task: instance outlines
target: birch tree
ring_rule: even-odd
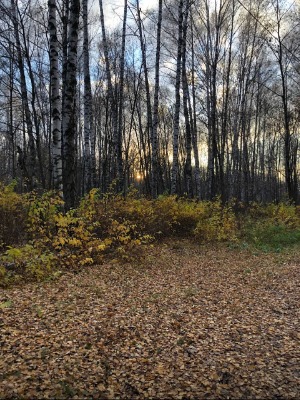
[[[94,161],[91,159],[94,157],[94,153],[95,149],[91,147],[91,142],[93,131],[93,121],[92,98],[90,71],[89,48],[88,18],[88,0],[82,0],[82,7],[83,29],[83,64],[84,86],[84,191],[85,193],[91,189],[94,180],[92,174],[93,167]]]
[[[181,99],[180,94],[181,78],[182,56],[183,27],[183,0],[179,0],[178,11],[178,32],[177,55],[176,73],[175,92],[175,107],[174,111],[173,134],[173,155],[172,159],[171,182],[171,194],[176,194],[177,190],[178,173],[179,165],[178,154],[179,156],[179,141],[180,119],[180,107]]]
[[[156,199],[158,192],[158,128],[159,120],[158,116],[159,96],[160,74],[160,56],[161,44],[162,10],[162,0],[159,0],[158,9],[157,34],[156,48],[155,67],[155,83],[154,92],[153,115],[153,123],[151,141],[151,147],[152,151],[151,158],[152,170],[151,191],[152,197]]]
[[[66,65],[66,74],[65,79],[63,82],[65,97],[63,119],[62,123],[63,129],[63,153],[64,157],[63,170],[63,187],[65,206],[67,210],[74,207],[76,203],[76,131],[76,99],[77,77],[77,52],[78,38],[80,7],[80,0],[71,0],[70,5],[70,11],[68,29],[68,41]]]
[[[60,90],[59,63],[58,65],[59,48],[59,44],[57,36],[57,7],[56,0],[48,0],[49,20],[48,19],[49,39],[50,74],[50,91],[51,113],[52,152],[53,158],[53,187],[58,190],[62,191],[62,145],[61,122],[61,113]]]

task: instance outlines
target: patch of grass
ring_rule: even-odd
[[[243,243],[247,242],[248,243],[258,249],[265,252],[280,252],[285,249],[300,245],[300,228],[292,228],[283,224],[273,224],[268,222],[266,223],[253,225],[247,228],[245,232],[245,237]]]

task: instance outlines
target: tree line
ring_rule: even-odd
[[[73,208],[80,198],[92,188],[97,186],[104,193],[112,189],[125,195],[133,184],[141,193],[153,198],[166,193],[200,199],[213,199],[219,196],[223,202],[233,199],[247,203],[253,201],[268,202],[286,200],[299,203],[299,91],[300,55],[299,36],[300,10],[297,2],[277,0],[157,0],[151,9],[143,9],[139,0],[124,0],[121,6],[107,13],[108,0],[99,0],[99,5],[87,0],[3,0],[0,5],[0,180],[6,182],[17,179],[19,190],[54,189],[62,191],[67,208]],[[115,28],[109,28],[112,19],[121,21]]]

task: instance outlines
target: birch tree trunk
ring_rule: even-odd
[[[178,8],[178,36],[177,59],[176,75],[175,90],[175,106],[173,128],[173,155],[171,175],[171,194],[175,194],[177,191],[178,171],[179,163],[178,165],[179,143],[180,114],[180,104],[181,100],[180,95],[181,73],[182,57],[182,51],[183,29],[183,0],[180,0]]]
[[[93,124],[92,96],[90,73],[89,50],[88,18],[88,0],[82,0],[82,7],[83,29],[83,63],[84,85],[84,193],[88,192],[92,187],[92,164],[91,139]]]
[[[153,116],[153,124],[151,142],[152,153],[151,155],[152,171],[151,190],[152,198],[156,198],[158,194],[158,121],[159,123],[158,115],[159,97],[160,63],[161,36],[162,14],[162,0],[159,0],[158,11],[157,34],[156,54],[155,67],[155,84],[154,93]]]
[[[51,114],[51,128],[53,164],[53,187],[62,192],[62,147],[61,122],[60,85],[58,61],[59,44],[57,37],[57,26],[56,11],[57,9],[56,0],[48,0],[48,5],[49,15],[48,20],[49,40],[50,52],[49,50],[50,60],[50,92]]]
[[[70,7],[68,34],[68,51],[66,63],[66,77],[62,84],[65,88],[65,108],[62,122],[64,143],[63,148],[64,159],[63,170],[63,190],[66,210],[75,207],[76,199],[76,124],[76,98],[77,76],[77,54],[78,36],[80,7],[80,0],[71,0]]]

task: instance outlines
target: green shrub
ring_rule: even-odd
[[[267,220],[254,224],[249,224],[244,233],[244,240],[253,245],[257,248],[264,251],[280,251],[287,247],[290,247],[295,245],[300,244],[300,228],[292,228],[282,223],[275,222],[275,224],[271,218],[271,220]]]
[[[280,251],[285,248],[300,244],[300,217],[299,208],[287,203],[260,205],[255,203],[252,204],[243,220],[242,228],[240,234],[242,240],[264,251]]]

